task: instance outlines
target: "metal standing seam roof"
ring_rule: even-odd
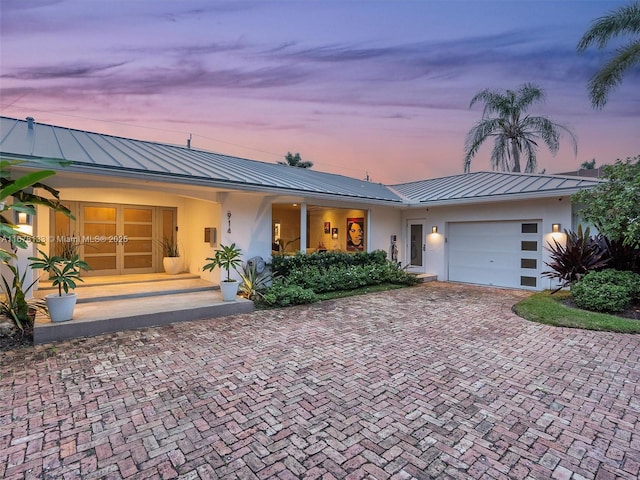
[[[134,177],[141,174],[153,174],[168,177],[209,182],[214,186],[239,187],[252,187],[256,190],[281,190],[291,194],[313,194],[388,202],[394,204],[402,204],[402,199],[383,184],[370,182],[340,175],[252,160],[178,146],[101,134],[62,127],[35,123],[33,129],[29,129],[27,121],[6,117],[0,117],[0,155],[27,159],[56,158],[73,161],[73,171],[91,172],[95,167],[129,173]]]
[[[498,172],[475,172],[465,174],[394,185],[389,186],[399,194],[421,204],[430,203],[452,203],[466,200],[497,199],[506,197],[534,195],[544,196],[570,194],[580,189],[591,188],[602,181],[590,178],[545,174],[529,174]]]
[[[193,181],[219,187],[264,191],[327,196],[365,200],[407,206],[431,203],[456,203],[483,199],[504,200],[525,195],[542,196],[571,193],[579,189],[594,187],[600,181],[591,178],[550,175],[524,174],[496,172],[479,172],[406,183],[388,186],[344,176],[272,163],[262,162],[179,146],[132,139],[37,123],[30,129],[26,120],[0,116],[0,155],[10,158],[32,159],[45,158],[65,159],[74,162],[70,170],[94,173],[98,170],[112,170],[135,178],[150,175],[181,180],[186,183]]]

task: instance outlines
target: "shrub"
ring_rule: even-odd
[[[612,240],[605,238],[606,248],[610,257],[607,267],[618,270],[627,270],[640,273],[640,248],[624,244],[623,240]]]
[[[562,246],[554,239],[547,249],[551,252],[551,263],[545,263],[553,270],[543,272],[543,276],[560,280],[560,286],[556,291],[578,281],[589,272],[604,268],[610,259],[604,240],[601,236],[591,237],[589,228],[583,231],[580,225],[576,233],[565,230],[566,244]]]
[[[382,250],[377,250],[372,252],[357,252],[351,253],[326,251],[328,252],[316,252],[309,254],[304,254],[299,252],[294,255],[274,255],[271,264],[272,271],[275,276],[279,276],[288,277],[291,271],[307,267],[317,267],[323,269],[327,269],[331,266],[336,265],[340,266],[357,265],[362,266],[370,264],[382,264],[387,263],[386,252]]]
[[[261,301],[267,305],[272,306],[286,306],[312,303],[317,301],[318,299],[317,295],[310,289],[295,285],[286,285],[279,281],[275,281],[271,287],[262,295]]]
[[[628,307],[631,302],[640,298],[640,275],[629,271],[620,271],[613,269],[609,269],[598,272],[592,272],[586,275],[578,282],[573,285],[571,291],[576,305],[587,310],[606,312],[619,312]]]

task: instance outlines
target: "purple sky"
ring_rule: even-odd
[[[593,20],[628,1],[426,1],[352,1],[71,0],[1,0],[0,114],[20,118],[33,115],[36,121],[129,137],[184,145],[191,133],[193,147],[269,162],[281,161],[288,150],[316,163],[313,169],[364,178],[367,172],[374,182],[395,183],[461,173],[465,134],[481,117],[482,105],[469,109],[470,99],[483,88],[515,89],[524,82],[536,83],[547,93],[547,100],[530,111],[571,127],[578,137],[577,160],[568,140],[563,140],[557,157],[540,148],[538,168],[550,173],[575,169],[584,161],[596,158],[598,165],[640,153],[640,71],[628,72],[622,85],[614,91],[603,111],[592,110],[585,83],[611,50],[576,54],[575,45]],[[488,170],[492,143],[488,140],[472,163],[472,171]]]

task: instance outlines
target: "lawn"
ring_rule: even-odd
[[[552,294],[548,291],[536,293],[516,304],[512,309],[516,314],[528,320],[540,323],[557,326],[593,330],[626,333],[640,333],[640,320],[631,319],[609,314],[592,312],[570,307],[564,304],[571,296],[569,292],[562,291]]]

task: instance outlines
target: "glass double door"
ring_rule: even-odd
[[[83,203],[79,204],[78,219],[80,228],[81,256],[93,269],[86,275],[113,275],[135,273],[151,273],[155,271],[155,234],[158,214],[155,207],[145,206],[101,204]]]

